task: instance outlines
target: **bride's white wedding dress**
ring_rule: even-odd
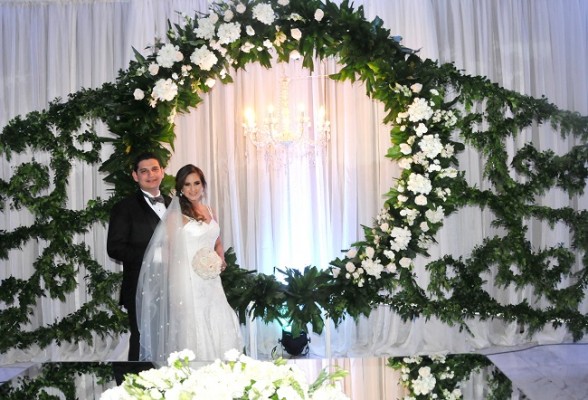
[[[176,197],[171,204],[154,234],[145,255],[138,283],[137,298],[137,312],[140,335],[140,360],[164,363],[172,352],[188,349],[195,353],[197,361],[211,361],[218,358],[222,359],[226,351],[233,348],[242,351],[242,343],[240,327],[236,313],[227,302],[220,276],[206,279],[197,274],[192,267],[192,260],[199,249],[206,248],[213,249],[220,232],[219,224],[213,218],[209,223],[190,220],[185,224],[186,219],[182,214]]]
[[[220,276],[210,279],[203,279],[189,265],[185,267],[190,271],[186,296],[192,296],[194,307],[191,320],[175,320],[172,308],[170,312],[170,324],[178,324],[178,346],[193,350],[197,360],[214,360],[218,357],[222,359],[225,352],[233,348],[241,350],[240,326],[235,312],[228,303],[221,282]],[[217,222],[213,219],[208,223],[191,219],[183,228],[183,236],[186,245],[188,260],[192,260],[197,251],[204,247],[213,249],[220,232],[220,228]]]

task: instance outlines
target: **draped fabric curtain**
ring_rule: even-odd
[[[209,185],[208,200],[219,216],[225,248],[234,247],[240,266],[281,277],[274,268],[315,266],[323,268],[363,235],[361,225],[371,225],[383,202],[383,196],[393,184],[397,169],[384,155],[389,145],[388,126],[382,125],[383,106],[367,98],[360,83],[333,83],[324,76],[337,70],[336,62],[328,59],[309,72],[296,61],[267,70],[255,64],[234,74],[234,84],[215,86],[196,110],[176,118],[177,141],[166,173],[174,175],[183,164],[192,163],[204,169]],[[356,6],[363,5],[367,20],[379,16],[394,35],[401,35],[405,46],[419,50],[421,56],[455,64],[471,75],[485,75],[502,86],[537,97],[545,96],[561,108],[588,114],[588,3],[581,0],[385,0],[356,0]],[[0,126],[18,115],[45,108],[49,101],[85,87],[97,87],[116,78],[117,71],[126,67],[133,56],[132,48],[142,51],[157,38],[164,38],[168,19],[178,23],[182,13],[205,12],[208,2],[183,0],[75,1],[0,1],[0,91]],[[380,306],[367,318],[346,322],[323,335],[311,335],[311,351],[318,356],[396,355],[438,351],[460,352],[523,344],[529,341],[515,324],[471,322],[472,336],[434,320],[403,322],[386,307]],[[331,141],[316,158],[294,157],[271,161],[243,135],[244,108],[253,107],[261,119],[268,104],[278,102],[280,81],[285,75],[291,79],[290,98],[293,104],[302,101],[311,112],[323,104],[331,124]],[[491,213],[466,208],[448,218],[431,254],[434,259],[444,254],[466,255],[485,237],[493,233]],[[125,354],[126,338],[97,339],[93,346],[53,346],[44,350],[16,351],[0,356],[2,363],[27,360],[123,359]],[[96,166],[78,165],[70,180],[70,206],[77,209],[92,198],[110,195]],[[547,126],[533,126],[508,143],[510,153],[529,140],[541,148],[563,153],[575,144],[573,139],[562,139]],[[81,306],[88,298],[81,279],[78,291],[65,303],[42,299],[35,317],[37,325],[45,325]],[[33,243],[1,260],[0,276],[28,277],[43,243]],[[560,226],[550,227],[531,220],[530,236],[537,247],[569,242],[568,233]],[[260,357],[267,356],[278,340],[277,327],[255,322],[249,329]],[[92,233],[78,239],[91,245],[98,261],[113,271],[121,267],[108,258],[105,249],[106,226],[97,225]],[[460,169],[465,170],[468,181],[486,188],[481,155],[470,149],[460,156]],[[572,198],[552,190],[542,200],[545,204],[588,209],[587,195]],[[2,210],[0,229],[12,230],[31,221],[25,211]],[[540,343],[571,340],[564,330],[545,329],[530,340]],[[493,295],[508,302],[532,294],[509,287],[491,290]],[[33,155],[22,155],[9,161],[2,157],[1,179],[9,179],[13,168]],[[427,283],[424,267],[427,259],[417,261],[417,279],[424,288]],[[35,160],[48,163],[47,155],[35,154]],[[103,148],[104,160],[112,149]],[[494,276],[486,276],[490,286]],[[102,126],[98,132],[109,135]]]

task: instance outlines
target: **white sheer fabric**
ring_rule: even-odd
[[[210,201],[221,217],[224,247],[234,247],[241,266],[272,274],[274,267],[301,267],[312,264],[323,267],[362,236],[361,224],[371,225],[397,170],[384,156],[389,140],[380,105],[366,98],[361,84],[336,84],[321,77],[337,68],[331,60],[317,66],[312,79],[294,63],[266,70],[254,65],[235,75],[235,84],[215,87],[198,109],[177,119],[176,151],[166,172],[174,174],[181,165],[192,162],[207,171],[211,189]],[[393,35],[402,35],[404,45],[421,50],[421,56],[453,62],[469,74],[485,75],[505,87],[538,97],[545,95],[559,107],[588,114],[588,3],[581,0],[473,0],[465,1],[433,0],[356,0],[355,5],[363,5],[368,19],[380,16]],[[136,0],[132,1],[59,1],[36,2],[0,1],[0,75],[0,126],[4,126],[14,116],[47,107],[48,101],[86,87],[95,87],[115,79],[118,69],[125,68],[132,56],[131,45],[140,50],[165,34],[167,18],[177,21],[177,11],[205,10],[207,1]],[[494,323],[472,323],[473,337],[434,321],[414,321],[403,323],[385,307],[380,307],[368,318],[343,323],[328,345],[322,336],[312,336],[311,351],[322,356],[329,350],[340,355],[390,355],[439,350],[463,351],[513,345],[528,341],[516,326]],[[298,158],[281,166],[269,165],[242,134],[243,108],[252,105],[259,111],[275,100],[280,77],[285,73],[297,79],[291,90],[291,99],[303,99],[309,109],[324,103],[332,126],[332,139],[324,155],[313,162]],[[466,255],[491,232],[491,213],[467,208],[449,218],[432,253],[433,258],[443,254]],[[44,350],[13,351],[0,357],[0,361],[98,359],[123,357],[125,339],[97,339],[94,345],[52,346]],[[91,198],[109,195],[96,166],[78,165],[70,180],[71,207],[80,208]],[[79,290],[64,303],[41,299],[33,326],[45,325],[78,308],[88,298],[81,278]],[[573,139],[562,139],[547,126],[533,126],[508,144],[511,152],[527,141],[562,153],[575,143]],[[31,242],[1,261],[0,275],[25,278],[31,274],[33,261],[44,244]],[[533,220],[529,235],[538,247],[570,240],[562,226],[551,228]],[[96,258],[110,269],[119,270],[105,253],[105,228],[99,224],[92,233],[78,239],[92,245]],[[459,159],[469,181],[485,188],[480,155],[468,150]],[[552,190],[543,200],[546,204],[588,209],[588,196],[569,197]],[[0,219],[0,229],[10,230],[30,222],[30,216],[24,211],[5,210]],[[267,354],[280,336],[262,324],[257,327],[259,355]],[[544,343],[570,340],[565,331],[546,329],[531,340]],[[9,179],[13,167],[31,157],[23,154],[9,162],[2,156],[1,179]],[[509,288],[493,289],[493,295],[506,301],[532,294]],[[420,285],[427,285],[423,259],[416,268]],[[48,162],[46,155],[34,155],[38,161]]]

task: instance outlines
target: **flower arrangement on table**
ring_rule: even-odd
[[[295,365],[287,365],[285,360],[279,359],[272,362],[255,360],[233,349],[225,353],[225,361],[218,360],[196,370],[189,366],[189,362],[194,360],[194,353],[188,350],[172,353],[168,359],[168,366],[127,375],[122,385],[104,391],[100,400],[153,399],[211,400],[256,399],[281,400],[345,400],[349,398],[332,383],[344,377],[348,373],[341,369],[329,374],[324,370],[320,373],[315,382],[309,385],[303,372]]]
[[[443,354],[435,354],[428,356],[417,356],[398,358],[392,358],[388,359],[388,366],[401,372],[400,382],[409,392],[402,400],[437,399],[457,400],[462,398],[462,393],[460,386],[475,372],[488,365],[488,360],[478,354],[467,354],[447,356]]]

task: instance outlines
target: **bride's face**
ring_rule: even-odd
[[[182,192],[185,197],[191,202],[199,202],[203,198],[204,190],[200,176],[196,173],[190,173],[187,177],[183,185]]]

